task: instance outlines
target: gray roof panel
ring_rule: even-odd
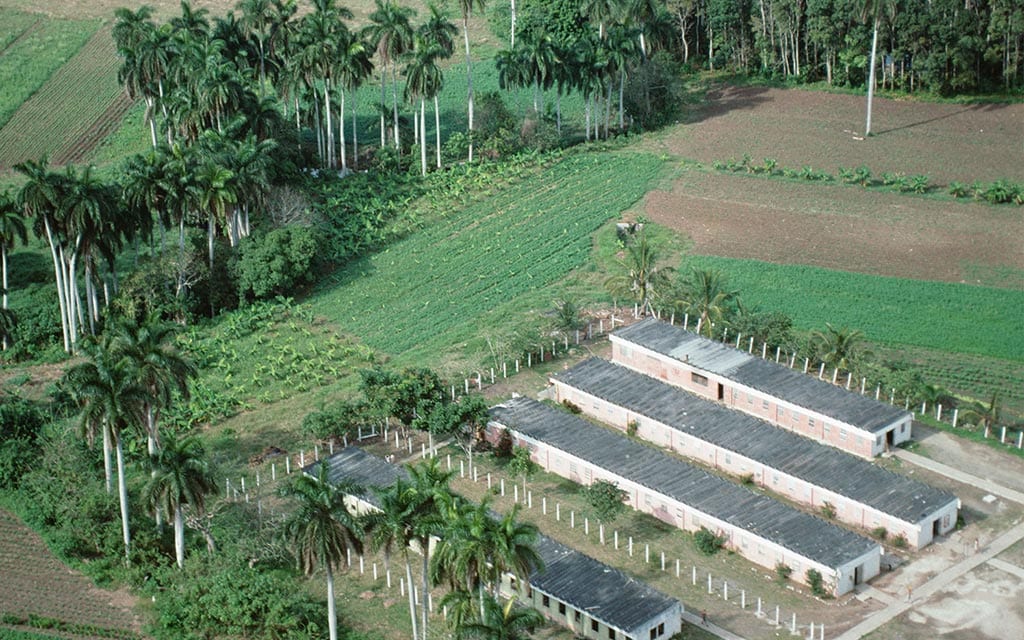
[[[750,354],[656,319],[651,318],[616,330],[613,335],[706,371],[719,375],[782,400],[843,422],[874,434],[882,432],[887,427],[909,416],[908,412],[824,381],[785,366]]]
[[[552,376],[562,383],[707,442],[844,496],[910,523],[917,523],[958,499],[954,495],[885,469],[860,458],[774,426],[762,420],[711,401],[625,367],[595,357]]]
[[[491,409],[492,419],[498,423],[691,507],[829,567],[835,568],[880,549],[875,542],[716,476],[655,449],[632,441],[627,438],[596,426],[578,417],[526,398],[515,398]]]

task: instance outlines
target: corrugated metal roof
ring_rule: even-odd
[[[545,570],[532,573],[529,580],[536,588],[584,612],[608,626],[634,632],[636,627],[666,612],[680,607],[680,603],[644,583],[637,580],[584,554],[540,534],[536,547],[545,565]],[[391,464],[357,447],[348,447],[324,460],[328,466],[329,482],[340,483],[347,480],[365,488],[387,488],[399,478],[408,479],[408,474],[405,468]],[[316,475],[320,462],[306,467],[304,471]],[[371,490],[362,496],[376,505],[376,499]]]
[[[498,423],[677,501],[829,567],[836,568],[872,552],[880,553],[880,546],[871,540],[711,474],[657,450],[593,425],[578,417],[526,398],[515,398],[491,409],[492,419]]]
[[[909,416],[908,412],[850,391],[777,363],[772,362],[658,320],[651,318],[616,330],[613,335],[688,364],[699,369],[717,374],[790,403],[833,418],[874,434],[881,432],[888,426]]]
[[[920,522],[938,510],[958,501],[954,495],[880,467],[870,462],[796,434],[775,427],[764,421],[705,399],[648,376],[598,358],[592,358],[553,376],[560,382],[705,441],[849,498],[910,523]]]

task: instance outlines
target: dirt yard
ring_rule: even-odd
[[[1024,181],[1024,104],[996,105],[937,104],[910,100],[875,99],[873,109],[873,137],[863,139],[866,105],[864,96],[758,87],[723,87],[709,92],[707,103],[689,113],[681,126],[667,133],[658,143],[661,150],[675,156],[707,162],[737,158],[748,152],[757,163],[766,157],[776,158],[780,167],[800,167],[806,165],[835,174],[838,167],[868,166],[876,177],[887,171],[929,175],[934,183],[989,181],[1001,178]]]

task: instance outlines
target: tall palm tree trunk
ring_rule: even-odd
[[[381,98],[380,121],[380,147],[383,148],[386,144],[386,132],[384,108],[386,97],[386,75],[384,67],[382,65],[381,72]]]
[[[872,106],[876,74],[876,59],[879,19],[876,17],[874,21],[874,25],[870,58],[870,68],[868,84],[865,136],[871,135]]]
[[[425,176],[427,168],[427,145],[425,139],[426,132],[425,121],[425,99],[421,98],[420,119],[420,133],[419,138],[420,142],[421,160],[422,175]]]
[[[474,122],[474,98],[472,81],[471,62],[470,46],[468,34],[468,16],[464,16],[463,23],[463,29],[465,49],[467,73],[468,107],[468,124],[469,136],[468,161],[472,163],[473,159],[474,142],[473,140]]]
[[[339,129],[341,164],[343,170],[347,170],[347,159],[344,115],[345,109],[345,93],[343,89],[339,89],[340,94],[339,99]]]
[[[103,451],[105,482],[105,488],[107,493],[112,493],[112,477],[113,475],[111,453],[112,447],[109,429],[105,423],[103,426]]]
[[[397,84],[396,65],[392,63],[391,67],[393,104],[393,116],[394,138],[395,149],[401,151],[400,142],[399,124],[397,106]]]
[[[176,562],[179,569],[183,567],[185,554],[184,533],[184,522],[182,505],[176,503],[174,513],[174,524],[173,522],[175,544]]]
[[[331,564],[327,561],[326,566],[327,590],[328,610],[329,636],[330,640],[337,640],[338,635],[337,626],[337,617],[334,584],[334,579]]]
[[[419,640],[417,632],[417,622],[415,602],[415,598],[413,592],[413,583],[411,571],[411,565],[406,554],[405,564],[406,574],[406,582],[409,605],[411,619],[412,633],[412,640]]]
[[[126,564],[130,564],[130,540],[127,483],[125,473],[125,469],[122,438],[119,433],[115,433],[115,437],[117,460],[119,498],[122,523],[122,532],[125,549],[125,556]]]
[[[428,582],[429,547],[431,538],[427,537],[423,541],[423,550],[421,591],[420,596],[421,600],[420,604],[421,614],[421,636],[422,640],[428,640],[427,632],[428,624],[428,601],[429,597]]]
[[[67,318],[67,304],[63,279],[63,275],[62,262],[60,258],[55,240],[53,236],[51,226],[48,219],[44,218],[44,225],[48,242],[50,247],[54,267],[56,287],[57,288],[59,309],[61,317],[61,321],[65,352],[71,353],[71,348]]]
[[[439,111],[438,98],[435,94],[434,99],[435,129],[436,141],[436,160],[438,169],[442,169],[441,148],[441,134],[439,116]]]
[[[352,98],[352,125],[353,167],[358,169],[358,147],[357,124],[357,97],[354,91]]]

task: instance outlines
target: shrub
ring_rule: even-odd
[[[727,538],[723,535],[718,535],[704,527],[700,527],[702,528],[694,534],[695,545],[698,551],[703,554],[708,556],[713,555],[723,547]]]
[[[887,537],[888,533],[885,527],[880,526],[872,529],[871,532],[871,536],[883,542]]]
[[[823,517],[830,520],[834,519],[836,515],[836,511],[835,507],[831,503],[826,501],[820,507],[820,512]]]
[[[304,417],[301,425],[304,432],[318,439],[324,439],[346,435],[351,435],[356,432],[359,424],[365,422],[367,411],[366,403],[358,401],[342,401],[318,411],[311,412]]]
[[[812,568],[807,570],[806,575],[807,584],[809,585],[813,594],[818,597],[824,597],[830,594],[829,593],[825,586],[822,574],[815,569]]]
[[[625,510],[624,501],[628,495],[626,491],[622,490],[614,483],[602,480],[597,480],[582,490],[587,503],[593,508],[598,519],[604,522],[611,522]]]
[[[971,192],[968,186],[955,180],[948,185],[948,193],[956,198],[964,198]]]
[[[872,175],[870,169],[863,165],[856,168],[855,173],[855,181],[863,187],[869,187],[872,183]]]
[[[637,433],[639,425],[638,421],[632,420],[627,424],[626,433],[631,437],[635,437]]]
[[[892,543],[896,548],[903,549],[908,546],[908,542],[904,534],[900,533],[893,539]]]
[[[240,299],[253,301],[291,293],[296,286],[312,282],[314,262],[320,250],[320,240],[317,232],[305,227],[285,227],[243,239],[239,245],[239,254],[236,270],[238,291]]]
[[[571,413],[575,415],[578,415],[582,413],[582,409],[578,405],[567,399],[562,401],[562,405]]]
[[[514,442],[511,433],[506,427],[501,432],[497,443],[494,448],[493,453],[496,458],[503,460],[510,460],[513,454]]]
[[[767,157],[763,159],[762,170],[765,174],[772,175],[777,167],[777,159]]]
[[[909,184],[908,185],[909,189],[915,193],[922,194],[930,190],[929,183],[929,177],[926,175],[911,175],[908,180]]]
[[[853,184],[857,182],[857,179],[854,170],[842,167],[838,167],[838,175],[841,181],[846,184]]]
[[[775,570],[777,582],[781,584],[785,583],[789,578],[792,573],[792,567],[791,567],[783,562],[778,562],[775,566]]]
[[[748,473],[741,476],[740,480],[742,485],[749,486],[754,486],[754,473]]]

